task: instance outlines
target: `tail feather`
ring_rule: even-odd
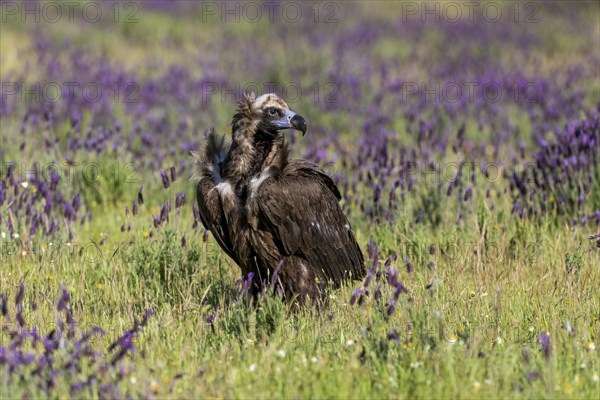
[[[196,178],[206,176],[212,176],[216,182],[220,181],[220,165],[227,153],[228,148],[225,144],[225,135],[218,136],[215,132],[214,127],[211,127],[206,136],[206,144],[203,152],[190,152],[193,160],[197,167],[195,172],[191,178]]]

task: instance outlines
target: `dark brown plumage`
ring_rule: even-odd
[[[288,160],[289,149],[281,131],[289,127],[306,132],[306,124],[303,118],[290,110],[286,103],[272,93],[257,98],[249,94],[239,104],[232,121],[232,141],[227,149],[223,137],[218,138],[213,129],[208,134],[205,152],[195,155],[199,168],[200,181],[197,186],[197,198],[202,223],[213,235],[221,247],[241,268],[244,275],[254,274],[252,293],[256,294],[263,280],[271,279],[280,261],[285,260],[278,271],[278,282],[287,298],[296,298],[301,304],[308,298],[314,303],[321,303],[325,298],[325,287],[329,283],[338,288],[344,279],[360,279],[365,275],[364,259],[350,226],[338,202],[341,196],[334,182],[316,164],[303,160]]]

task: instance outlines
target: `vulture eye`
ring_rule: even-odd
[[[268,109],[267,113],[271,116],[277,116],[278,114],[278,110],[273,108],[269,109]]]

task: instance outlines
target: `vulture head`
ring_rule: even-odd
[[[245,139],[266,140],[271,140],[281,136],[281,131],[287,129],[295,129],[301,131],[304,136],[308,127],[303,117],[291,110],[289,106],[281,99],[276,95],[271,93],[262,95],[256,98],[254,94],[245,95],[245,98],[238,104],[238,108],[232,120],[232,133],[234,137],[240,134],[245,136]]]

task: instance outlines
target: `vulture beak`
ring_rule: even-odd
[[[303,135],[305,134],[307,129],[307,125],[305,119],[301,116],[290,110],[286,110],[284,117],[278,120],[273,121],[274,125],[282,129],[287,129],[292,128],[301,131]]]

